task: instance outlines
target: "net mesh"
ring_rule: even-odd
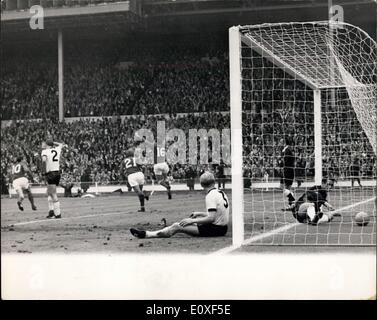
[[[327,22],[270,24],[241,27],[241,52],[244,200],[245,234],[253,237],[251,242],[262,244],[284,244],[367,245],[376,243],[376,203],[375,199],[376,185],[376,116],[377,104],[376,75],[377,67],[376,44],[361,29],[345,24],[332,25]],[[294,154],[294,182],[291,190],[296,198],[314,185],[315,166],[314,105],[314,89],[319,89],[321,94],[322,174],[334,187],[328,192],[328,200],[338,214],[329,224],[314,226],[298,223],[289,212],[281,211],[288,204],[279,186],[283,173],[282,149],[288,136],[292,141],[292,150]],[[367,226],[360,227],[355,224],[354,217],[360,211],[366,211],[372,219]],[[360,178],[363,188],[359,187],[358,178]]]

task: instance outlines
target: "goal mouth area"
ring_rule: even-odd
[[[369,199],[376,194],[376,179],[374,165],[377,153],[377,114],[377,44],[362,30],[350,24],[325,21],[307,22],[270,23],[229,28],[229,39],[232,146],[232,192],[232,199],[234,216],[233,239],[235,245],[253,244],[257,245],[376,246],[376,202]],[[327,225],[313,226],[297,224],[292,215],[282,218],[282,210],[288,203],[287,194],[283,194],[283,190],[291,187],[293,182],[286,184],[284,174],[286,166],[294,171],[294,179],[301,177],[300,185],[305,181],[296,197],[309,188],[308,182],[313,180],[313,185],[319,186],[324,178],[335,181],[335,190],[329,193],[329,200],[335,202],[334,209],[356,205]],[[251,185],[262,181],[269,182],[283,180],[280,190],[259,191],[250,196],[244,183],[245,176]],[[373,218],[367,229],[356,228],[352,219],[357,210],[367,211]],[[286,145],[291,146],[295,165],[285,165],[281,153]],[[374,184],[371,189],[357,192],[359,177]],[[295,185],[291,191],[297,192]],[[356,164],[357,157],[361,162]]]

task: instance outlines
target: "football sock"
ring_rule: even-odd
[[[55,215],[55,216],[59,216],[61,214],[60,211],[60,202],[58,201],[54,202],[53,203],[53,208]]]
[[[288,196],[288,199],[290,204],[294,202],[295,200],[295,199],[292,194],[291,192]]]
[[[175,232],[175,228],[176,229],[172,224],[172,226],[166,227],[160,230],[152,231],[146,231],[146,238],[167,238],[172,236]]]
[[[170,188],[169,183],[167,181],[163,181],[159,184],[161,185],[168,189]]]
[[[143,193],[138,195],[141,207],[143,208],[145,203],[145,199],[144,201],[145,197]]]
[[[28,198],[32,206],[36,206],[34,204],[34,199],[32,194],[31,193],[30,191],[28,194]]]
[[[51,196],[48,196],[48,205],[49,211],[55,210],[54,209],[54,205],[53,200]]]
[[[294,202],[295,200],[295,199],[291,191],[287,189],[284,189],[284,195],[287,196],[289,203],[290,204]]]

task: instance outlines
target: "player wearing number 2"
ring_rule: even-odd
[[[131,147],[130,149],[126,150],[125,156],[127,156],[121,164],[121,173],[126,175],[129,184],[137,194],[139,198],[141,208],[137,212],[145,212],[145,199],[149,201],[149,197],[142,191],[145,180],[145,178],[143,173],[140,169],[138,165],[134,156],[134,151]]]
[[[28,194],[28,198],[31,204],[32,210],[37,210],[36,205],[35,207],[33,196],[30,189],[29,182],[26,176],[28,175],[32,179],[31,173],[25,162],[22,157],[23,156],[18,156],[15,163],[12,166],[12,175],[13,187],[18,195],[18,199],[17,203],[19,210],[23,211],[24,209],[22,205],[24,198],[24,190]]]
[[[160,230],[154,231],[147,231],[131,228],[130,231],[133,236],[140,238],[168,238],[177,233],[184,233],[192,236],[209,237],[214,237],[223,236],[227,233],[229,218],[229,202],[225,193],[221,190],[215,188],[215,178],[213,174],[209,172],[204,172],[200,178],[200,182],[206,194],[205,200],[207,212],[195,212],[191,214],[189,218],[184,219]]]
[[[61,143],[54,142],[51,140],[47,140],[43,145],[44,150],[42,150],[42,172],[45,177],[47,184],[47,194],[48,206],[49,210],[47,218],[61,218],[60,203],[57,195],[56,188],[59,184],[60,180],[60,158],[62,150],[65,145]]]

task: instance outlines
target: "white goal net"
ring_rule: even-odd
[[[348,23],[316,22],[268,24],[233,27],[229,29],[232,150],[233,243],[238,245],[245,243],[282,245],[376,245],[376,218],[377,92],[377,44],[362,30]],[[313,224],[297,220],[297,211],[293,209],[299,198],[312,188],[317,195],[323,190],[327,191],[327,201],[314,201],[316,215],[328,217],[330,221]],[[359,212],[366,212],[371,220],[367,225],[360,226],[355,223],[355,215]],[[291,150],[291,164],[287,164],[286,149]]]

